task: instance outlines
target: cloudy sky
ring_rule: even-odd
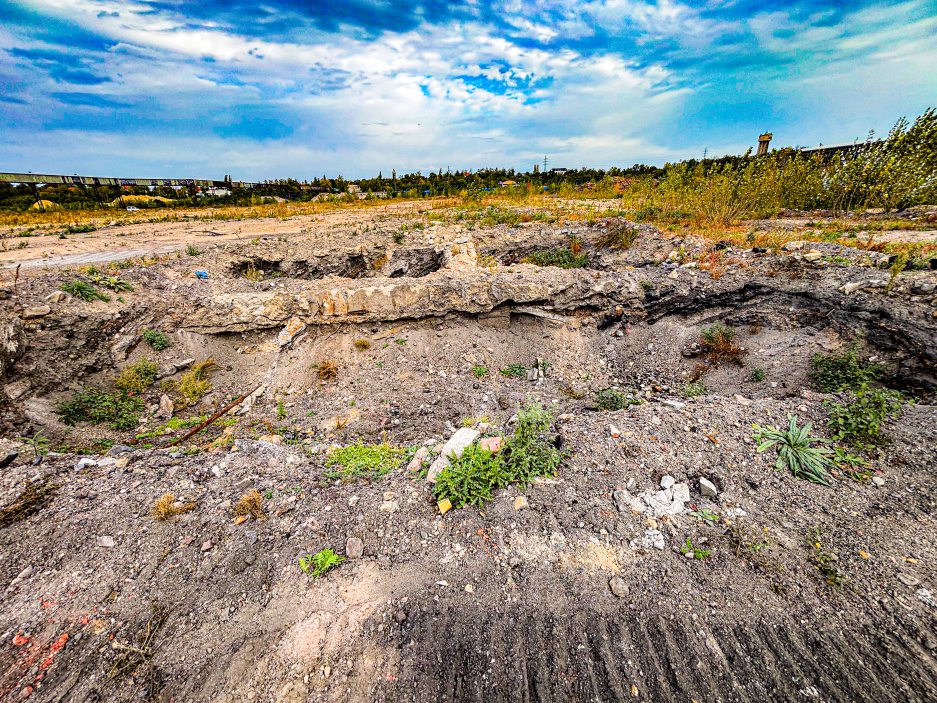
[[[382,172],[504,166],[526,170],[546,155],[551,165],[569,167],[627,165],[744,152],[764,129],[774,131],[776,146],[845,143],[937,104],[937,0],[895,2],[739,0],[465,0],[447,3],[436,0],[170,0],[117,2],[112,0],[0,1],[0,170],[152,177],[309,178],[325,174],[358,177]]]

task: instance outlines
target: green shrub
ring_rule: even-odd
[[[477,364],[472,367],[472,374],[477,378],[482,378],[488,375],[489,370],[485,365]]]
[[[144,408],[143,400],[123,392],[108,393],[92,388],[73,393],[71,400],[60,402],[56,407],[56,411],[63,423],[73,426],[80,422],[88,422],[94,425],[108,423],[112,429],[119,430],[131,429],[137,426],[139,419],[139,414]]]
[[[337,554],[330,548],[326,548],[313,555],[310,554],[300,558],[299,563],[300,569],[307,575],[311,573],[313,577],[318,578],[322,576],[334,567],[345,561],[346,557],[341,556]]]
[[[832,465],[834,453],[826,448],[812,446],[816,443],[829,442],[827,440],[810,436],[813,424],[807,423],[798,428],[796,416],[789,416],[789,427],[785,430],[778,430],[774,428],[752,425],[756,431],[755,439],[759,444],[757,451],[761,453],[773,447],[777,447],[778,457],[776,463],[778,469],[788,468],[796,478],[804,478],[812,482],[829,486],[829,469]]]
[[[751,382],[761,382],[765,381],[767,377],[767,373],[764,369],[760,368],[756,368],[752,370],[750,378]]]
[[[880,378],[885,370],[882,364],[866,360],[859,359],[857,344],[839,354],[816,354],[811,358],[810,367],[810,375],[817,388],[825,392],[852,391],[858,391],[865,385]]]
[[[405,449],[393,447],[387,444],[367,445],[360,443],[335,449],[330,452],[326,460],[326,467],[338,467],[324,473],[326,477],[331,480],[340,479],[347,482],[364,477],[381,477],[400,466],[407,453]]]
[[[589,258],[588,254],[576,254],[569,248],[559,248],[551,250],[533,253],[522,260],[523,263],[528,263],[543,267],[552,266],[569,269],[586,267],[589,263]]]
[[[106,302],[110,300],[108,295],[100,291],[89,283],[76,278],[74,281],[62,284],[60,288],[61,290],[85,301],[90,302],[96,300],[100,300]]]
[[[89,281],[94,285],[109,289],[116,292],[131,291],[134,289],[132,285],[122,279],[118,276],[109,276],[104,274],[97,273],[89,275]]]
[[[167,336],[163,333],[159,331],[149,330],[147,329],[142,331],[142,339],[152,348],[157,351],[161,351],[164,350],[170,346],[170,342]]]
[[[187,245],[185,250],[187,255],[192,257],[199,256],[202,252],[195,245],[190,244]]]
[[[517,363],[513,363],[499,370],[499,373],[503,376],[510,378],[526,378],[527,376],[528,369],[525,365]]]
[[[628,398],[626,394],[619,390],[614,388],[607,388],[597,392],[595,396],[595,405],[599,410],[606,411],[615,411],[624,409],[631,405],[637,404],[637,401]]]
[[[514,433],[497,455],[484,449],[477,443],[472,444],[458,457],[450,456],[450,465],[438,475],[434,490],[437,500],[448,498],[456,508],[471,504],[480,505],[489,499],[494,490],[512,484],[526,485],[534,478],[541,476],[553,476],[562,462],[562,454],[553,446],[548,435],[552,422],[552,415],[537,403],[529,403],[518,415],[517,426]]]
[[[700,345],[704,348],[706,357],[714,366],[723,361],[730,361],[741,365],[741,357],[744,351],[735,341],[735,330],[720,321],[716,321],[711,325],[702,328],[700,335]]]
[[[686,384],[684,388],[684,396],[688,398],[701,396],[707,393],[707,389],[703,382],[699,381],[694,381]]]
[[[900,414],[904,398],[901,393],[888,389],[866,387],[857,391],[854,399],[847,403],[829,403],[829,416],[828,425],[835,441],[843,441],[860,448],[868,448],[881,442],[882,427],[888,420],[896,417]]]
[[[158,367],[156,363],[147,359],[143,359],[135,364],[125,367],[121,372],[116,380],[114,385],[119,389],[129,394],[141,394],[154,383],[158,374]]]

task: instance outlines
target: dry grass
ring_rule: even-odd
[[[191,369],[182,375],[179,381],[175,386],[178,396],[176,401],[180,408],[188,407],[195,404],[211,390],[211,384],[208,378],[216,365],[212,358],[193,364]]]
[[[263,501],[263,497],[258,490],[252,489],[243,495],[234,506],[234,514],[238,517],[252,517],[257,520],[265,519],[262,505]]]
[[[185,503],[178,501],[173,493],[165,493],[156,501],[153,507],[152,512],[153,517],[159,521],[165,521],[195,509],[197,504],[191,502]]]
[[[333,379],[337,376],[338,368],[339,368],[338,363],[332,360],[326,360],[321,362],[317,366],[317,374],[319,379],[324,381]]]
[[[741,358],[746,351],[735,342],[735,330],[718,321],[702,329],[699,343],[703,347],[705,355],[711,365],[715,366],[728,361],[742,366]]]
[[[363,351],[368,349],[372,346],[370,340],[362,338],[355,340],[354,345],[356,349]]]
[[[61,486],[47,481],[39,481],[37,482],[27,482],[22,492],[12,502],[0,509],[0,528],[7,527],[27,518],[42,509],[52,498],[55,492]]]

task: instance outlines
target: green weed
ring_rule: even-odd
[[[369,445],[359,443],[345,447],[334,449],[330,452],[326,460],[326,467],[337,467],[325,473],[325,477],[331,480],[353,481],[359,478],[379,478],[396,469],[400,466],[407,453],[405,449],[391,446],[387,444]]]
[[[832,465],[833,452],[826,448],[812,446],[816,443],[825,443],[829,440],[809,436],[813,426],[809,422],[798,428],[796,416],[789,416],[789,425],[786,431],[754,424],[752,428],[756,429],[755,439],[759,444],[757,451],[761,453],[773,447],[777,448],[778,456],[775,467],[781,469],[788,468],[796,478],[804,478],[811,482],[829,486],[829,470]]]
[[[307,575],[311,574],[314,578],[318,578],[322,576],[330,570],[346,560],[346,558],[337,554],[330,548],[326,548],[314,554],[307,555],[299,559],[299,566],[303,573]]]
[[[142,331],[141,337],[150,347],[157,351],[163,351],[171,345],[169,339],[163,332],[146,329]]]

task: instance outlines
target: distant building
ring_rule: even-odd
[[[516,186],[517,185],[516,181],[510,180],[499,181],[499,187],[505,188],[508,187]]]
[[[349,184],[347,187],[347,192],[351,194],[358,194],[362,192],[362,190],[360,186],[356,184]]]

